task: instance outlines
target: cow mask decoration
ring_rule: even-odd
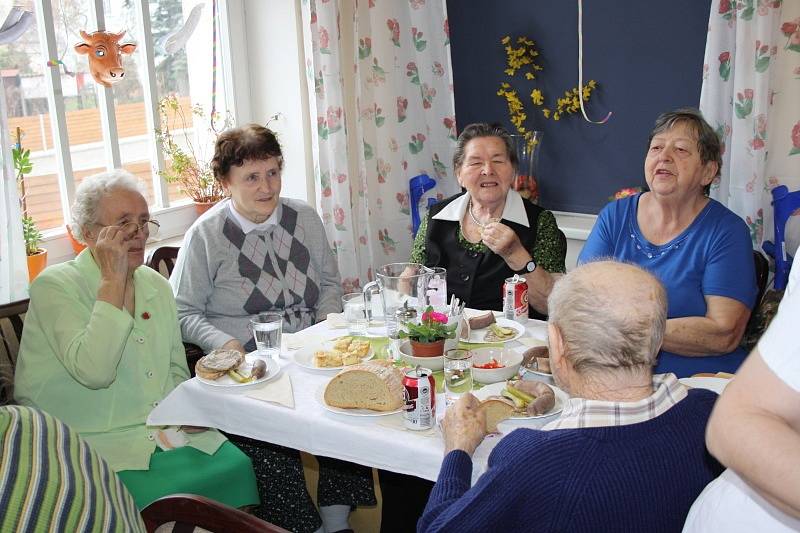
[[[124,75],[124,69],[122,65],[122,54],[132,54],[136,48],[136,44],[128,43],[120,45],[119,43],[125,32],[114,33],[103,31],[95,31],[89,35],[81,29],[80,34],[84,40],[74,45],[75,53],[88,55],[90,72],[94,79],[103,86],[110,87],[112,83],[120,82]]]

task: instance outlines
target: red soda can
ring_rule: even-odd
[[[405,404],[404,411],[404,426],[412,430],[423,430],[432,428],[435,421],[435,382],[432,371],[426,368],[417,367],[406,371],[403,380]]]
[[[504,318],[517,321],[524,324],[527,320],[529,315],[528,298],[528,286],[526,280],[516,274],[512,277],[506,279],[502,287],[503,297],[503,310]]]

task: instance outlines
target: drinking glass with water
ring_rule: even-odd
[[[362,292],[345,294],[342,298],[344,313],[349,335],[363,336],[367,334],[368,322],[365,306],[365,300]]]
[[[269,312],[262,312],[250,319],[250,329],[254,338],[258,355],[276,360],[279,356],[281,347],[281,339],[283,316],[281,313]]]
[[[455,348],[446,351],[444,355],[444,384],[446,404],[450,405],[456,401],[464,394],[471,391],[473,386],[472,371],[472,359],[473,355],[471,350]]]

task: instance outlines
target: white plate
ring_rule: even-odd
[[[685,385],[694,388],[704,388],[721,394],[730,381],[730,379],[715,377],[685,377],[678,380]]]
[[[220,388],[231,388],[252,387],[271,380],[278,376],[280,372],[280,366],[277,361],[269,358],[259,357],[255,351],[245,355],[245,361],[239,368],[248,376],[253,363],[260,358],[265,361],[267,368],[265,376],[255,381],[247,383],[239,383],[226,374],[216,380],[211,380],[196,376],[196,379],[205,385]]]
[[[569,398],[566,392],[553,385],[547,385],[552,388],[555,394],[555,403],[553,408],[545,414],[539,415],[527,415],[516,414],[509,418],[515,420],[523,420],[548,417],[559,414],[563,409],[564,404]],[[500,396],[503,390],[506,386],[506,382],[500,382],[482,387],[481,389],[472,391],[472,394],[480,400],[484,400],[491,396]]]
[[[325,409],[333,413],[358,417],[376,417],[396,414],[402,412],[402,407],[393,411],[377,411],[366,409],[346,409],[330,406],[324,401],[324,393],[327,383],[320,386],[315,393],[315,400]]]
[[[529,373],[541,376],[546,377],[552,378],[552,373],[547,373],[536,370],[526,368],[523,370],[527,373]]]
[[[332,350],[333,342],[328,340],[328,342],[306,346],[298,350],[293,356],[295,363],[304,368],[317,371],[332,371],[337,372],[347,367],[346,366],[328,367],[319,367],[314,364],[314,355],[316,351],[323,350]],[[370,350],[366,356],[362,358],[362,362],[372,359],[375,354],[374,349],[370,344]]]
[[[503,318],[497,317],[496,322],[499,326],[512,328],[516,330],[516,334],[511,338],[501,341],[489,341],[485,340],[485,335],[490,331],[488,327],[475,330],[471,330],[469,338],[465,340],[462,339],[462,342],[471,343],[505,343],[513,341],[521,337],[525,334],[525,327],[515,321]]]

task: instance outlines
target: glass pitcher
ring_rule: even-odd
[[[397,339],[399,332],[399,321],[397,317],[398,310],[402,312],[404,307],[417,310],[417,316],[421,316],[426,304],[426,291],[432,271],[423,265],[415,263],[393,263],[382,266],[376,270],[376,280],[366,284],[363,290],[366,308],[370,319],[372,318],[372,299],[375,292],[380,294],[387,335],[391,339]]]

